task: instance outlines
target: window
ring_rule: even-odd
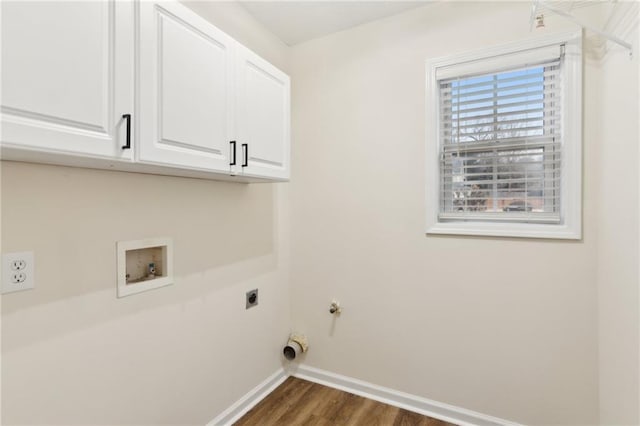
[[[580,239],[581,111],[581,46],[579,34],[558,36],[490,49],[481,54],[463,55],[431,61],[429,69],[427,103],[430,108],[427,148],[428,156],[428,233],[435,233]]]

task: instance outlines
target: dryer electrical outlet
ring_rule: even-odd
[[[245,309],[248,309],[258,305],[258,289],[254,289],[247,292],[246,293],[246,304]]]
[[[2,294],[32,289],[35,288],[35,271],[34,256],[33,252],[15,252],[2,255]]]

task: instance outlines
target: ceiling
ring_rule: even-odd
[[[308,0],[237,0],[247,11],[285,43],[291,46],[349,28],[442,0]],[[571,14],[584,7],[598,5],[616,5],[620,0],[545,0],[540,2],[536,10],[536,14],[554,15],[556,14],[544,6],[548,3],[555,9]],[[533,6],[537,0],[516,0],[529,3]]]
[[[281,1],[240,1],[247,11],[263,24],[286,44],[291,46],[335,32],[347,29],[355,26],[427,4],[429,0],[403,1],[319,1]]]

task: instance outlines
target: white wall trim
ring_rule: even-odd
[[[462,426],[523,426],[518,423],[484,414],[377,385],[357,379],[316,368],[303,365],[292,365],[290,369],[279,369],[207,424],[207,426],[224,426],[231,425],[238,420],[286,380],[290,376],[327,386],[437,419],[453,423]]]
[[[324,385],[374,400],[424,415],[463,426],[473,425],[478,426],[515,426],[520,424],[514,422],[494,417],[458,407],[409,394],[356,379],[308,366],[301,365],[291,370],[291,375],[295,377]]]
[[[281,368],[255,387],[236,402],[208,423],[207,426],[222,426],[231,425],[238,420],[288,378],[288,375],[283,368]]]

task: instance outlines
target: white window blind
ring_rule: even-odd
[[[561,69],[563,62],[562,49],[556,47],[555,54],[549,55],[548,48],[544,53],[544,59],[479,74],[450,76],[451,72],[438,74],[440,137],[440,163],[439,220],[505,221],[543,223],[561,223],[562,122],[561,99],[562,92]]]

